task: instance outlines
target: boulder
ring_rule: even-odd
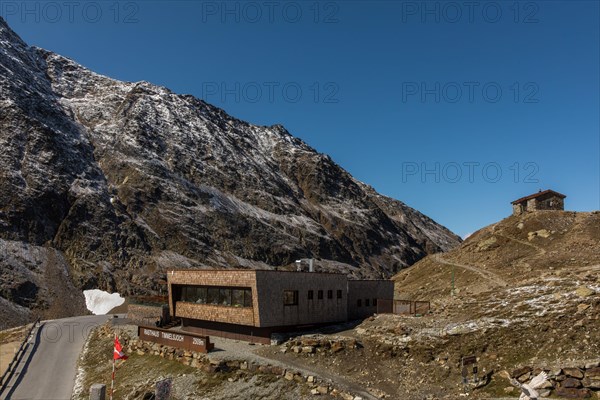
[[[600,389],[600,378],[593,378],[585,377],[581,382],[584,387],[597,390]]]
[[[532,370],[532,368],[528,366],[526,366],[524,367],[518,368],[512,371],[511,376],[514,378],[518,378],[522,376],[531,372]]]
[[[211,364],[204,364],[201,369],[206,372],[209,373],[214,373],[218,371],[218,366]]]
[[[552,389],[554,386],[551,381],[547,380],[539,387],[542,389]]]
[[[580,297],[588,297],[594,294],[596,292],[588,287],[582,286],[575,290],[575,294],[576,294]]]
[[[329,388],[326,386],[319,386],[316,388],[320,394],[327,394],[329,392]]]
[[[580,379],[584,378],[584,374],[582,370],[578,368],[564,368],[563,371],[566,376],[575,378]]]
[[[585,371],[585,375],[586,377],[595,378],[600,378],[600,367],[593,367],[595,368],[588,369]]]
[[[597,361],[591,361],[586,363],[584,368],[587,370],[587,369],[591,369],[600,366],[600,361],[596,360]]]
[[[563,397],[573,399],[583,399],[591,397],[591,391],[588,389],[566,388],[560,387],[555,390],[555,394],[560,397]]]
[[[577,306],[577,312],[582,312],[590,308],[590,304],[582,303]],[[583,325],[583,323],[579,324],[582,325]]]
[[[305,338],[301,340],[301,345],[304,346],[319,346],[320,344],[319,340],[314,338]]]
[[[343,343],[339,342],[334,342],[331,346],[331,352],[336,353],[343,350],[344,348],[344,347]]]
[[[560,387],[567,388],[579,388],[583,385],[582,384],[580,380],[575,378],[570,377],[561,382]]]

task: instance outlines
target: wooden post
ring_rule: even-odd
[[[110,400],[113,400],[114,387],[115,375],[115,361],[114,350],[115,352],[114,345],[114,341],[113,343],[113,359],[112,374],[111,385],[110,396]],[[115,341],[117,337],[115,333]]]

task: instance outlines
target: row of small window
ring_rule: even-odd
[[[283,305],[298,305],[299,292],[296,290],[284,290],[283,295]],[[324,300],[324,290],[317,290],[317,300]],[[314,300],[314,290],[308,290],[307,295],[307,300]],[[342,299],[343,294],[342,290],[336,290],[336,299]],[[327,290],[327,299],[333,299],[333,290]]]
[[[377,299],[375,298],[373,298],[371,302],[371,299],[365,299],[364,302],[365,307],[369,307],[371,306],[376,307],[377,305]],[[362,299],[357,299],[357,307],[362,307],[363,303]]]
[[[191,302],[199,304],[206,304],[227,306],[236,307],[252,307],[252,292],[251,288],[235,288],[208,286],[185,286],[181,288],[181,295],[180,300],[186,302]]]

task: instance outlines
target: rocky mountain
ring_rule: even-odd
[[[461,243],[456,235],[405,204],[378,194],[370,187],[358,181],[326,155],[319,153],[279,125],[257,126],[233,118],[220,109],[188,95],[180,95],[146,82],[122,82],[97,74],[60,55],[25,44],[0,17],[0,257],[0,300],[6,318],[27,317],[30,309],[71,313],[82,307],[81,295],[58,306],[59,293],[78,293],[81,289],[98,288],[125,293],[150,293],[160,291],[165,271],[170,268],[200,268],[204,266],[263,268],[288,265],[300,257],[319,258],[318,268],[345,272],[358,277],[387,277],[431,253],[448,250]]]

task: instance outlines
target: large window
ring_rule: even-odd
[[[313,300],[314,296],[314,291],[312,290],[308,290],[308,300]]]
[[[283,304],[287,306],[299,305],[298,304],[298,291],[294,290],[284,290],[283,293]]]
[[[337,290],[337,299],[342,299],[342,290]]]
[[[180,301],[197,303],[198,304],[206,304],[239,307],[252,307],[252,293],[251,288],[229,287],[201,286],[182,286]]]

